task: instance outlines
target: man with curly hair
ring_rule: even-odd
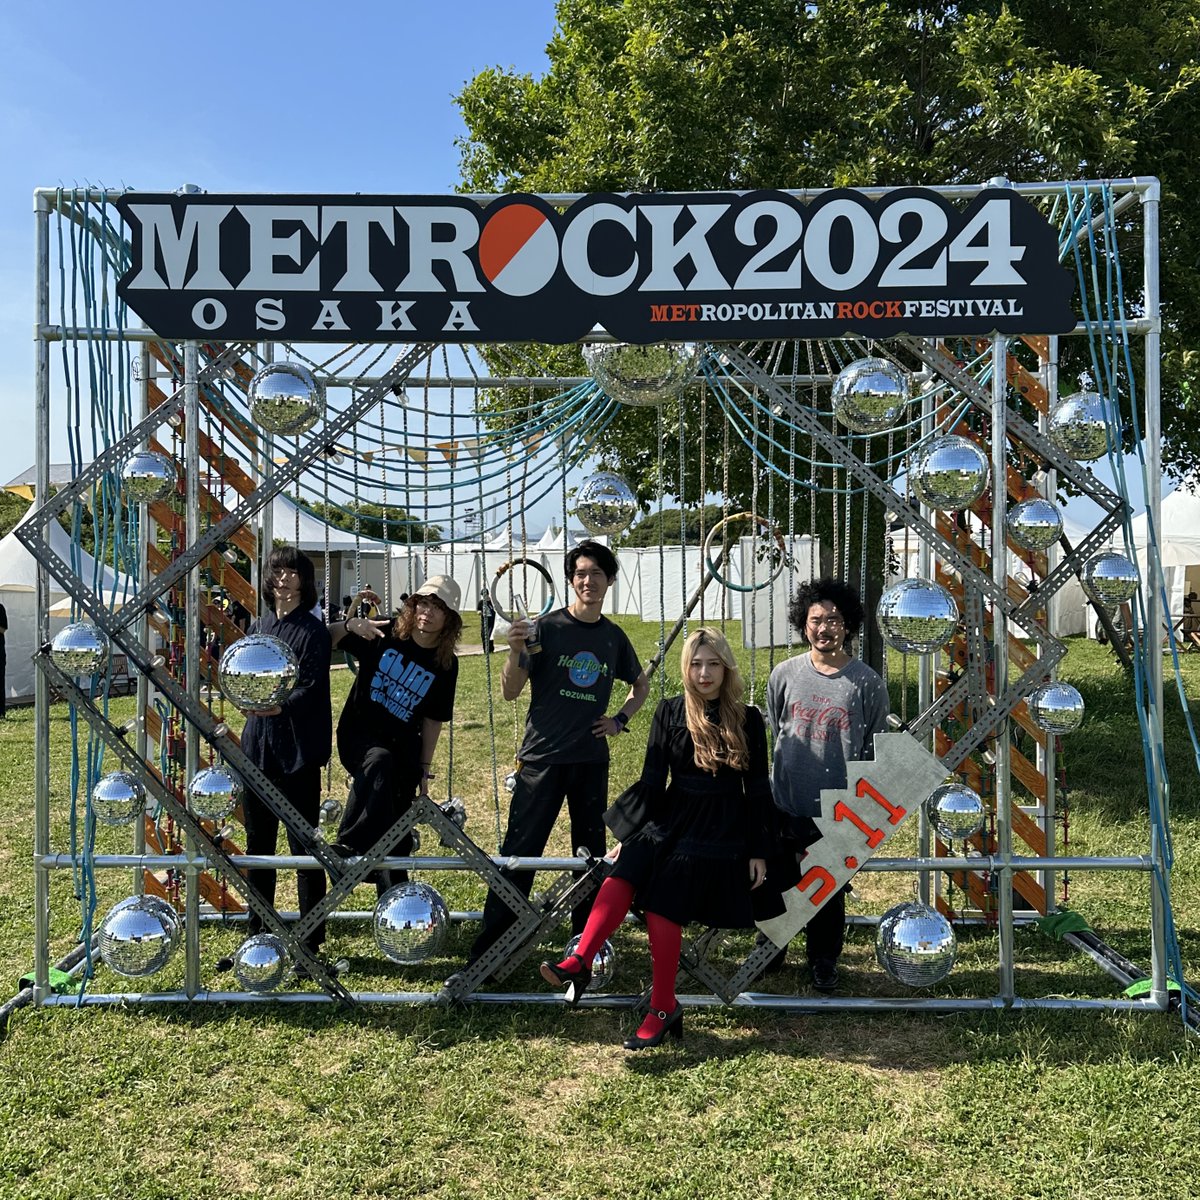
[[[767,686],[767,717],[774,736],[772,791],[780,816],[792,883],[799,879],[799,866],[809,846],[821,836],[814,819],[820,812],[820,791],[845,787],[848,761],[871,758],[874,735],[884,730],[889,707],[888,689],[878,674],[848,650],[863,625],[863,604],[856,590],[842,581],[826,578],[804,584],[797,592],[788,616],[807,651],[776,666]],[[815,989],[833,992],[838,984],[837,962],[844,945],[845,889],[841,889],[815,914],[806,927],[806,952]],[[782,965],[782,951],[773,966]]]

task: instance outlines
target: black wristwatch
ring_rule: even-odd
[[[626,728],[630,718],[623,710],[620,710],[611,718],[618,723],[622,729]]]

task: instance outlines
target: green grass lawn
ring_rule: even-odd
[[[195,1006],[19,1010],[0,1044],[0,1197],[548,1196],[574,1192],[604,1197],[1111,1197],[1142,1190],[1166,1197],[1191,1196],[1200,1167],[1196,1044],[1176,1016],[1039,1011],[935,1015],[839,1012],[800,1015],[716,1007],[688,1012],[684,1047],[629,1055],[619,1048],[637,1018],[619,1009],[473,1005],[463,1009],[376,1007],[348,1013],[328,1005]],[[1069,804],[1068,853],[1091,855],[1142,854],[1149,843],[1140,739],[1128,680],[1101,647],[1075,640],[1063,672],[1085,694],[1089,719],[1063,745]],[[0,728],[0,1000],[32,963],[32,711],[17,709]],[[497,826],[490,742],[495,731],[499,777],[509,769],[524,705],[488,704],[484,658],[463,659],[450,781],[449,738],[442,739],[437,784],[467,801],[469,834],[490,851]],[[1198,979],[1200,786],[1177,702],[1170,696],[1166,735],[1175,841],[1174,906],[1187,977]],[[1145,967],[1147,960],[1148,881],[1144,875],[1080,872],[1070,879],[1068,900],[1108,942]],[[1029,927],[1017,931],[1017,988],[1022,996],[1116,997],[1118,987],[1089,960]],[[351,961],[351,990],[432,990],[462,959],[474,930],[459,927],[438,959],[407,970],[382,962],[362,924],[335,925],[329,950]],[[963,929],[957,968],[930,994],[985,998],[996,992],[994,931]],[[857,996],[908,996],[875,965],[870,928],[850,930],[842,993]],[[56,848],[68,847],[68,712],[53,711],[52,789]],[[872,916],[912,893],[913,875],[860,875],[850,912]],[[53,880],[51,908],[56,953],[69,949],[81,921],[69,871]],[[637,992],[648,980],[648,956],[639,930],[617,934],[618,991]],[[613,792],[637,775],[652,703],[614,747]],[[463,875],[427,875],[455,909],[479,908],[484,889]],[[204,968],[240,941],[235,927],[203,930]],[[791,968],[764,986],[779,992],[809,994],[804,971]],[[100,879],[100,910],[129,891],[124,871]],[[760,703],[771,659],[743,656]],[[643,657],[652,653],[659,628],[626,623]],[[104,991],[134,987],[101,966],[92,987]],[[526,964],[505,986],[541,990],[534,967]],[[1200,659],[1186,658],[1187,695],[1200,697]],[[103,830],[97,849],[125,850],[127,831]],[[179,959],[150,984],[171,989],[183,978]],[[284,874],[279,901],[290,908],[295,894]],[[668,688],[677,680],[677,653],[668,654]],[[345,695],[349,673],[338,671],[334,696]],[[887,853],[912,849],[907,829]],[[739,935],[728,949],[731,964],[747,943]],[[133,701],[117,700],[112,709],[123,720]],[[368,908],[374,892],[363,888],[354,905]],[[569,853],[564,832],[551,851]]]

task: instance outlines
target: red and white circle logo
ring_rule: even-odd
[[[553,224],[542,210],[530,204],[513,203],[496,212],[484,225],[479,238],[479,264],[486,278],[498,290],[510,296],[528,296],[542,289],[553,276],[559,264],[559,244]]]

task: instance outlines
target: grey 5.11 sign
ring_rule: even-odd
[[[639,343],[772,337],[917,334],[1055,333],[1073,328],[1072,277],[1059,265],[1056,233],[1033,205],[1009,189],[987,189],[959,208],[932,190],[903,189],[874,200],[850,190],[825,191],[807,203],[782,192],[591,195],[560,211],[535,195],[513,195],[484,205],[462,197],[260,196],[128,193],[117,202],[132,238],[132,265],[119,282],[118,293],[153,331],[173,339],[345,341],[571,342],[600,325],[619,340]]]

